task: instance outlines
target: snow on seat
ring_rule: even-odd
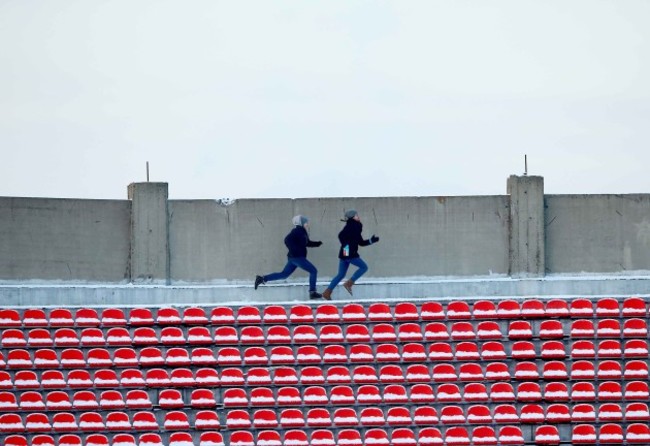
[[[518,302],[513,300],[500,300],[497,305],[497,317],[503,319],[512,319],[517,318],[521,316],[521,310],[520,306]]]
[[[493,418],[496,423],[519,423],[519,417],[517,414],[517,410],[515,406],[511,404],[498,404],[494,409]]]
[[[220,428],[220,423],[218,415],[216,411],[208,410],[203,410],[196,413],[195,417],[194,426],[197,429],[216,429]]]
[[[489,301],[482,300],[480,301],[476,301],[473,305],[472,314],[475,319],[492,319],[497,317],[497,311],[495,306],[493,302]]]
[[[338,306],[331,304],[321,304],[316,307],[315,316],[315,323],[337,323],[341,322],[341,318],[339,314]]]
[[[521,307],[521,316],[527,318],[542,318],[546,316],[546,313],[544,305],[541,300],[535,299],[527,299],[522,302]]]
[[[373,326],[372,331],[372,340],[375,342],[393,342],[397,340],[397,335],[394,326],[391,324],[380,323]]]
[[[80,308],[75,311],[74,324],[78,327],[96,327],[100,326],[101,322],[99,318],[96,310],[92,308]]]
[[[571,440],[572,444],[591,444],[596,443],[597,439],[596,431],[595,426],[587,424],[581,424],[573,426]]]
[[[409,399],[406,389],[403,385],[399,384],[391,384],[386,386],[383,390],[383,402],[393,404],[400,404],[407,403]]]
[[[447,330],[447,326],[441,322],[431,322],[426,325],[424,329],[424,339],[427,341],[443,340],[446,341],[450,339],[450,336]]]
[[[463,399],[468,402],[487,402],[489,398],[487,390],[485,384],[481,383],[468,383],[464,388]]]
[[[534,404],[526,404],[521,407],[520,419],[522,423],[541,423],[545,421],[545,416],[543,407],[541,405],[532,403]]]
[[[485,374],[486,379],[493,381],[496,380],[511,380],[511,375],[507,364],[502,362],[491,362],[486,365],[486,369]]]
[[[603,403],[598,408],[598,421],[602,422],[613,421],[623,421],[623,412],[620,404],[614,403]]]
[[[27,336],[27,341],[28,345],[32,348],[37,347],[54,347],[54,341],[52,338],[49,330],[42,328],[34,328],[29,331]]]
[[[370,342],[370,334],[366,325],[362,324],[354,324],[348,325],[345,329],[345,342],[359,342],[366,343]]]
[[[60,308],[50,310],[49,319],[49,326],[54,328],[55,327],[73,327],[75,324],[71,311],[68,309]]]
[[[420,312],[421,320],[425,321],[445,320],[445,315],[444,310],[442,306],[439,302],[426,302],[422,304]]]
[[[394,314],[395,320],[399,322],[412,321],[419,321],[420,317],[417,307],[414,303],[410,302],[400,302],[395,304],[394,310]]]
[[[343,342],[344,338],[341,326],[339,325],[328,324],[321,326],[319,330],[319,334],[318,338],[320,343],[324,343]]]
[[[251,325],[242,327],[240,331],[240,340],[241,344],[264,344],[266,340],[265,336],[264,331],[260,326],[255,325]]]
[[[139,411],[132,415],[132,425],[135,430],[158,430],[159,426],[156,418],[153,412],[149,411]]]
[[[192,436],[189,432],[171,432],[169,439],[169,446],[194,446],[194,442]]]
[[[543,365],[542,375],[545,380],[564,380],[568,379],[568,372],[566,368],[566,364],[561,361],[546,361]],[[544,359],[554,358],[557,356],[550,356]],[[544,355],[541,356],[544,358]]]
[[[131,425],[128,414],[124,412],[118,411],[116,412],[109,412],[106,416],[106,427],[109,431],[114,430],[130,430],[132,426]]]
[[[517,400],[525,402],[534,401],[538,401],[542,399],[542,394],[540,386],[537,382],[530,382],[526,381],[519,384],[517,388]]]
[[[132,341],[134,345],[155,345],[159,343],[159,340],[156,331],[151,327],[137,327],[134,331]]]
[[[112,390],[108,390],[102,392],[99,399],[99,404],[100,408],[108,410],[117,409],[122,409],[126,407],[126,404],[120,391]]]
[[[52,417],[52,426],[53,430],[57,433],[77,431],[79,428],[75,417],[72,413],[64,412],[56,412]],[[59,445],[63,440],[64,436],[63,435],[59,441]]]
[[[571,301],[569,305],[569,313],[571,317],[585,317],[589,318],[594,317],[594,312],[593,303],[589,299],[579,298]]]
[[[572,405],[571,418],[573,422],[594,422],[596,419],[596,412],[594,406],[591,404],[583,403]]]
[[[48,392],[45,399],[45,403],[47,410],[68,410],[72,408],[72,404],[69,393],[62,391],[51,391],[53,392]]]
[[[166,430],[181,430],[190,428],[188,417],[186,413],[182,411],[170,411],[165,413],[164,417],[163,426]]]
[[[359,416],[360,424],[363,426],[381,426],[386,424],[386,420],[385,416],[381,407],[366,407],[361,409]]]
[[[560,341],[551,340],[553,341],[545,341],[542,343],[541,350],[540,354],[542,359],[548,360],[549,359],[563,359],[566,357],[565,344]]]
[[[475,339],[476,337],[472,323],[468,322],[453,322],[451,329],[451,336],[452,340],[460,340]]]
[[[79,427],[82,431],[99,432],[103,431],[106,427],[102,417],[100,413],[96,412],[84,412],[79,415],[78,420]]]
[[[489,341],[482,344],[481,349],[481,353],[480,355],[483,360],[493,360],[506,359],[507,355],[505,351],[504,346],[501,342],[495,341]]]
[[[557,404],[552,404],[547,407],[546,416],[546,421],[550,423],[569,423],[571,420],[571,415],[568,407],[566,404],[556,403]]]
[[[199,446],[225,446],[222,434],[218,432],[205,432],[201,433],[199,440]],[[305,444],[301,446],[306,446]]]
[[[208,328],[204,326],[193,326],[188,328],[187,340],[189,344],[194,345],[213,344],[214,340]]]
[[[631,319],[625,319],[623,327],[623,337],[640,337],[642,338],[648,336],[648,331],[647,324],[646,320],[637,318]]]
[[[94,327],[84,328],[81,333],[79,341],[81,346],[84,347],[101,346],[106,345],[106,340],[102,330]]]
[[[182,323],[186,325],[205,325],[209,323],[209,320],[204,309],[199,307],[191,307],[183,309]]]
[[[165,446],[159,434],[153,433],[146,433],[139,436],[138,446]]]
[[[623,317],[643,317],[647,316],[647,310],[645,300],[639,297],[630,297],[623,300],[622,313]]]
[[[283,306],[279,305],[271,305],[264,308],[262,318],[263,323],[268,324],[285,324],[289,322],[288,316],[286,310]]]
[[[372,322],[393,322],[393,315],[389,305],[384,303],[374,303],[369,306],[368,313],[368,319]]]
[[[350,303],[344,305],[342,309],[342,313],[341,317],[344,322],[352,323],[357,322],[366,322],[367,318],[366,312],[364,308],[361,304]]]
[[[458,385],[454,383],[442,383],[437,389],[436,397],[438,402],[462,402],[462,397]]]
[[[43,399],[43,395],[39,392],[33,391],[28,391],[20,394],[19,393],[18,404],[21,410],[43,410],[46,408],[45,403]]]
[[[128,323],[133,326],[154,325],[155,322],[150,309],[146,308],[134,308],[129,311],[129,318]]]
[[[190,355],[187,349],[183,347],[174,347],[167,350],[165,356],[165,360],[164,362],[166,366],[178,367],[179,366],[187,366],[191,364],[191,360]]]
[[[11,309],[0,309],[0,328],[6,328],[20,327],[24,324],[17,310]]]
[[[2,348],[8,348],[6,349],[25,347],[27,346],[27,340],[24,332],[20,329],[7,329],[2,332],[2,336],[0,342]]]
[[[8,351],[6,363],[9,368],[11,369],[32,368],[33,364],[30,353],[26,350],[22,349],[13,349]]]
[[[434,342],[429,347],[429,359],[436,361],[451,360],[454,358],[450,344],[446,342]]]
[[[572,384],[571,391],[571,396],[572,400],[577,401],[594,401],[596,396],[594,385],[592,382],[576,382]]]
[[[643,421],[647,422],[650,421],[650,411],[646,403],[628,403],[625,408],[625,420],[629,422],[632,421]]]
[[[127,326],[127,320],[122,309],[116,308],[107,308],[102,310],[101,317],[101,325],[104,327]]]
[[[379,382],[378,374],[374,366],[368,365],[359,365],[354,368],[352,372],[352,378],[354,383],[361,384],[375,384]]]
[[[429,404],[434,402],[436,398],[433,391],[432,387],[428,384],[416,384],[411,387],[410,398],[410,402],[418,404]]]
[[[162,328],[160,335],[160,340],[163,345],[181,345],[187,343],[182,329],[178,327],[173,326],[167,326]]]
[[[498,441],[495,432],[493,428],[489,426],[478,426],[473,429],[471,436],[473,440],[473,444],[477,446],[496,446]]]
[[[247,306],[243,306],[237,309],[235,319],[237,324],[260,324],[262,321],[262,315],[257,307]]]
[[[485,424],[492,423],[493,420],[490,411],[489,407],[485,405],[470,405],[467,410],[467,422],[471,424]]]
[[[570,397],[569,392],[567,386],[564,382],[561,381],[557,382],[550,382],[544,385],[544,398],[548,401],[569,401]]]
[[[459,369],[458,375],[461,381],[482,381],[484,378],[483,372],[480,364],[471,362],[473,363],[466,363],[460,364]]]
[[[598,338],[610,337],[614,337],[618,338],[621,334],[621,329],[619,321],[614,319],[602,319],[597,322],[596,334]]]
[[[621,342],[618,340],[603,340],[598,343],[598,347],[597,354],[599,358],[621,358],[622,354]]]
[[[398,326],[398,331],[397,335],[398,341],[402,342],[417,341],[423,341],[423,337],[420,326],[419,324],[410,322],[406,322],[408,323],[403,323]]]
[[[454,446],[470,446],[471,442],[469,435],[465,427],[459,426],[455,426],[447,429],[445,433],[445,441],[447,445]]]
[[[86,362],[88,366],[93,368],[100,367],[113,367],[113,361],[110,354],[108,350],[103,348],[93,348],[88,351],[87,356]]]
[[[645,361],[635,360],[625,361],[624,378],[627,379],[648,379],[649,375],[648,369],[648,365]]]
[[[232,325],[235,323],[235,319],[233,310],[229,307],[216,307],[211,310],[210,317],[210,323],[218,325]]]
[[[168,307],[164,307],[162,308],[158,308],[158,311],[156,313],[156,324],[161,325],[176,325],[181,323],[182,319],[180,314],[176,308]]]
[[[631,444],[650,444],[650,425],[643,423],[635,423],[629,424],[626,428],[626,432],[625,437],[626,441]]]
[[[557,445],[561,442],[561,438],[557,427],[553,425],[544,425],[536,427],[534,436],[534,440],[536,444],[545,445]]]
[[[181,408],[185,406],[182,395],[180,391],[176,389],[164,389],[159,392],[158,398],[158,403],[161,408],[166,409]]]
[[[623,355],[626,358],[648,358],[648,343],[646,340],[636,339],[625,341]]]
[[[552,299],[547,301],[545,306],[545,310],[547,317],[552,318],[558,318],[567,317],[570,315],[568,303],[564,300],[560,299]]]
[[[122,327],[112,327],[107,330],[106,335],[106,341],[109,346],[129,346],[133,343],[131,336],[129,332],[126,328]]]
[[[48,327],[49,323],[44,311],[45,310],[39,309],[26,309],[23,314],[22,320],[24,327]]]
[[[596,350],[594,344],[591,340],[579,340],[581,341],[576,341],[571,344],[571,349],[570,354],[572,358],[595,358],[596,354]]]
[[[417,405],[414,410],[413,420],[416,425],[431,425],[438,424],[439,420],[436,409],[431,406],[427,406]]]
[[[56,351],[52,349],[41,349],[36,350],[34,353],[34,366],[38,368],[59,368],[59,360]],[[80,366],[84,366],[85,362],[83,359],[83,354],[78,350],[72,350],[75,357],[74,361],[64,354],[66,352],[71,352],[67,350],[62,353],[62,362],[65,358],[66,364],[71,364],[70,367]],[[63,361],[60,365],[64,365]]]
[[[540,322],[539,336],[541,339],[560,338],[564,337],[562,322],[557,320],[551,319],[549,320],[544,320]]]
[[[533,343],[529,341],[517,341],[512,344],[512,351],[511,353],[512,359],[518,360],[521,359],[532,359],[536,358],[537,354]]]
[[[446,318],[452,320],[467,319],[471,319],[471,311],[469,306],[466,302],[462,301],[453,301],[448,303],[446,310]]]
[[[529,321],[523,320],[516,320],[510,322],[508,332],[508,339],[532,339],[533,335],[532,327]]]
[[[427,427],[419,430],[418,435],[418,445],[427,445],[425,446],[433,445],[438,446],[444,444],[443,438],[441,433],[438,428],[431,427]]]
[[[613,298],[600,298],[596,303],[596,317],[620,317],[621,315],[619,306],[619,302]]]
[[[152,408],[153,404],[149,397],[149,395],[146,391],[137,389],[127,391],[125,398],[125,403],[127,408],[132,409],[148,409]]]
[[[34,446],[56,446],[56,443],[54,439],[51,435],[43,434],[39,434],[41,435],[36,435],[32,437],[31,441],[31,445]],[[4,443],[7,444],[9,443]]]

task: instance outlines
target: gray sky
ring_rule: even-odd
[[[524,154],[528,155],[528,174],[544,175],[546,194],[650,193],[650,0],[375,1],[59,0],[0,0],[0,196],[27,196],[125,199],[127,183],[145,180],[145,162],[150,161],[151,180],[170,182],[170,198],[208,198],[471,195],[505,194],[507,176],[524,172]]]

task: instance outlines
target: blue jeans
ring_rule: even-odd
[[[332,291],[337,285],[345,276],[347,272],[350,265],[351,264],[358,268],[354,273],[350,279],[355,283],[361,276],[367,272],[368,268],[367,264],[360,258],[352,258],[348,259],[340,259],[339,263],[339,267],[338,274],[333,278],[328,287]]]
[[[263,276],[264,281],[266,282],[285,279],[289,277],[298,267],[309,273],[309,291],[316,291],[317,273],[316,267],[305,257],[288,257],[287,263],[282,271]]]

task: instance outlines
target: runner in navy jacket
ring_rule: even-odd
[[[379,241],[379,237],[372,235],[370,239],[363,239],[362,234],[362,230],[363,226],[357,211],[352,209],[345,213],[345,225],[338,236],[341,246],[339,250],[339,269],[337,274],[323,293],[323,298],[330,300],[332,292],[337,285],[345,276],[351,263],[358,268],[351,277],[343,285],[346,290],[352,295],[352,288],[354,284],[361,276],[367,272],[368,268],[367,264],[361,258],[358,252],[359,246],[368,246]]]
[[[292,220],[294,227],[289,234],[285,237],[284,242],[288,249],[287,262],[284,268],[281,272],[272,273],[264,276],[256,276],[254,286],[255,290],[260,285],[270,281],[281,280],[288,278],[297,268],[301,268],[309,273],[309,295],[311,299],[317,299],[323,297],[316,291],[317,269],[307,258],[307,247],[318,247],[322,245],[322,241],[311,241],[308,234],[309,220],[306,216],[297,215]]]

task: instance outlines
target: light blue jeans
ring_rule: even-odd
[[[332,291],[337,285],[345,276],[347,272],[350,265],[351,264],[358,268],[354,273],[350,279],[355,283],[361,276],[367,272],[368,268],[367,264],[360,258],[353,258],[349,259],[340,259],[339,263],[339,267],[338,274],[333,278],[328,287]]]
[[[317,273],[316,267],[305,257],[288,257],[287,263],[282,271],[263,276],[264,281],[266,282],[285,279],[289,277],[298,267],[309,273],[309,291],[316,291]]]

